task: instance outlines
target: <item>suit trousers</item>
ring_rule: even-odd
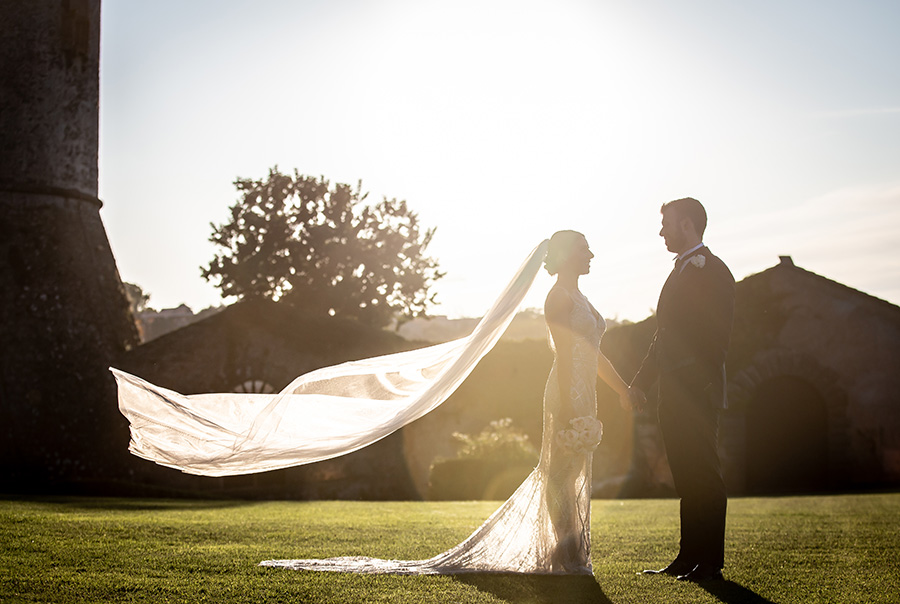
[[[696,366],[691,366],[660,375],[660,395],[658,418],[675,487],[680,500],[681,539],[678,559],[697,564],[704,563],[720,569],[724,566],[724,543],[727,496],[718,453],[718,431],[719,407],[713,403],[712,384],[702,377]]]

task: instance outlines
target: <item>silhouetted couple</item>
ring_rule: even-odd
[[[323,368],[298,377],[277,395],[227,393],[183,396],[117,370],[120,408],[131,424],[131,452],[142,457],[190,473],[217,476],[258,472],[313,462],[352,452],[385,436],[434,409],[452,393],[505,331],[542,264],[557,280],[546,297],[545,314],[554,361],[544,392],[542,447],[538,465],[512,496],[462,543],[428,560],[386,560],[363,557],[264,561],[265,566],[349,572],[420,574],[476,572],[510,572],[560,574],[592,574],[590,550],[591,459],[602,437],[602,426],[596,416],[596,385],[598,376],[618,393],[623,407],[644,407],[644,391],[659,381],[659,419],[681,505],[682,547],[674,562],[659,572],[698,582],[721,576],[726,497],[717,454],[718,411],[724,406],[724,363],[731,329],[734,282],[726,266],[701,243],[707,216],[700,202],[687,197],[662,206],[662,231],[668,249],[679,256],[662,292],[657,309],[658,330],[644,364],[629,388],[599,349],[606,322],[578,288],[579,277],[588,273],[593,255],[583,234],[564,230],[538,245],[469,337],[446,344]]]

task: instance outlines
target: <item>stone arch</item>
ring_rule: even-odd
[[[847,395],[838,383],[838,376],[834,371],[822,365],[810,355],[787,349],[773,349],[757,354],[752,363],[729,380],[729,420],[722,424],[728,434],[723,434],[724,460],[741,475],[740,490],[750,489],[777,490],[777,484],[760,484],[755,465],[761,461],[753,458],[755,444],[748,441],[760,427],[758,422],[764,421],[757,413],[767,411],[753,406],[758,405],[769,405],[768,411],[778,414],[777,421],[798,426],[798,440],[793,443],[772,444],[785,447],[781,452],[807,471],[815,473],[820,471],[802,448],[823,448],[825,457],[824,477],[820,480],[813,476],[795,485],[799,489],[816,488],[815,482],[820,482],[818,488],[839,486],[846,475],[849,457],[849,436],[846,431]],[[796,401],[795,409],[778,411],[786,398]],[[817,441],[816,430],[820,431],[821,443]]]
[[[261,379],[248,379],[236,385],[232,388],[232,392],[239,393],[271,394],[275,392],[275,388],[267,382]]]

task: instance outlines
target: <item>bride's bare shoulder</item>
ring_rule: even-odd
[[[570,294],[566,289],[557,285],[551,288],[546,297],[544,308],[545,317],[550,320],[556,317],[568,316],[573,307],[574,303]]]

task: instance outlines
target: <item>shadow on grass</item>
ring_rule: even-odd
[[[452,576],[454,579],[509,602],[526,602],[538,604],[612,604],[593,576],[581,575],[572,576],[487,573],[467,573]]]
[[[729,580],[722,581],[712,581],[699,584],[700,587],[721,601],[726,604],[776,604],[773,602],[763,597],[749,589],[739,584]]]
[[[9,497],[5,500],[16,500],[53,505],[63,505],[68,508],[87,510],[120,511],[150,511],[185,510],[224,509],[251,505],[256,502],[237,500],[168,499],[142,499],[108,498],[72,497],[64,496],[49,496],[45,497]]]

